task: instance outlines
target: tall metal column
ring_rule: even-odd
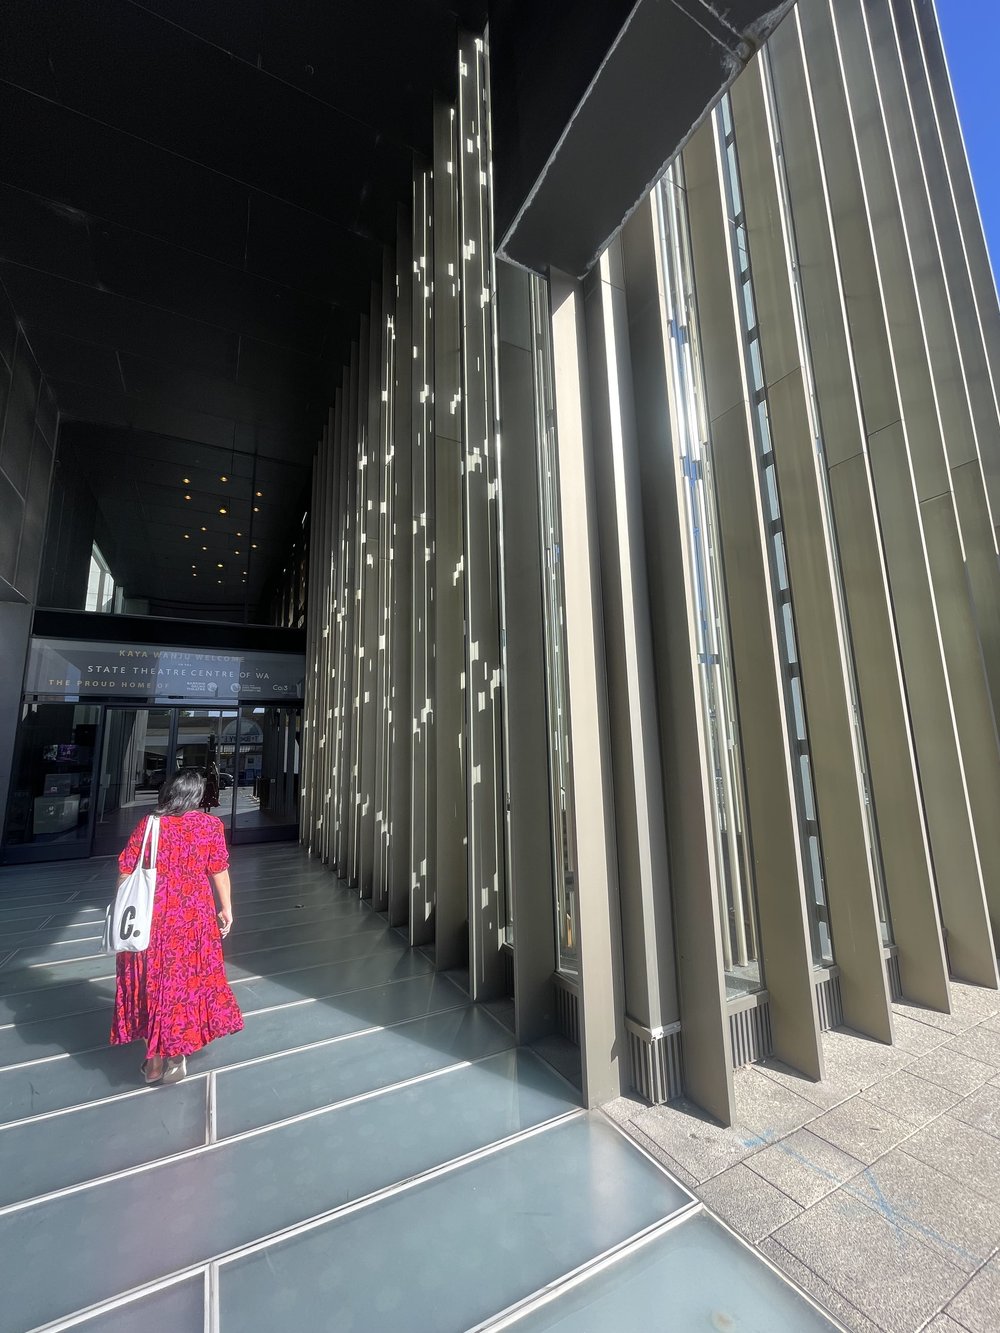
[[[620,1094],[625,1067],[626,1041],[611,746],[609,726],[595,468],[589,418],[586,329],[582,285],[555,271],[550,276],[552,331],[565,580],[567,674],[574,767],[574,811],[578,840],[580,939],[580,1021],[584,1101],[594,1106]]]
[[[462,409],[459,215],[456,185],[458,169],[457,117],[454,108],[437,102],[434,113],[434,219],[433,244],[434,320],[434,701],[436,830],[433,874],[436,899],[435,928],[435,959],[440,968],[466,966],[468,958],[467,805],[465,598]]]

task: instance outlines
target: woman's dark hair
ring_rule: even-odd
[[[166,779],[159,789],[158,802],[155,813],[162,816],[181,815],[201,807],[205,786],[205,775],[201,769],[190,767],[180,770]]]

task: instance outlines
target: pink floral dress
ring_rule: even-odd
[[[241,1030],[244,1022],[236,998],[227,982],[214,895],[208,876],[227,869],[229,862],[222,820],[198,810],[183,815],[161,817],[153,921],[149,945],[144,952],[117,954],[117,982],[111,1044],[125,1044],[144,1038],[150,1056],[177,1057],[195,1052],[212,1040]],[[141,820],[118,861],[123,874],[131,872],[138,861],[146,820]]]

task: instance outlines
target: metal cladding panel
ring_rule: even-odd
[[[667,312],[659,248],[661,219],[657,200],[652,197],[639,208],[622,233],[635,404],[638,483],[641,491],[655,685],[649,691],[659,699],[658,717],[674,938],[681,946],[658,958],[661,1022],[677,1017],[684,1028],[669,1039],[644,1041],[629,1025],[633,1084],[654,1102],[676,1094],[662,1062],[668,1050],[676,1046],[676,1074],[682,1043],[689,1091],[698,1099],[724,1101],[732,1097],[724,987],[719,983],[722,964],[720,908],[712,817],[713,788],[704,716],[701,706],[691,560],[683,520],[683,479],[673,425],[683,414],[670,399],[667,377],[667,330],[675,312]],[[641,1014],[633,996],[639,977],[626,977],[630,1020]],[[677,990],[676,1009],[666,1010],[663,993],[668,985]],[[676,977],[669,965],[676,955]],[[658,818],[655,808],[646,817]]]
[[[505,761],[503,750],[498,453],[494,328],[495,304],[492,221],[488,183],[492,173],[488,92],[488,62],[482,38],[466,37],[461,41],[457,136],[458,152],[459,236],[461,247],[462,396],[465,632],[465,688],[467,767],[467,870],[470,899],[470,978],[474,999],[493,998],[504,993],[501,945],[508,922],[504,837]]]
[[[439,966],[465,966],[468,958],[469,897],[466,846],[468,834],[466,785],[467,781],[465,642],[465,600],[460,281],[461,260],[457,189],[459,152],[456,109],[440,103],[435,106],[434,203],[434,464],[435,506],[434,621],[435,688],[434,693],[436,842],[433,868],[436,898],[435,956]]]
[[[872,856],[853,712],[853,656],[839,592],[839,553],[828,507],[822,440],[817,438],[810,412],[812,382],[804,329],[800,326],[794,275],[799,267],[778,160],[771,146],[775,135],[763,61],[760,57],[733,89],[732,102],[736,141],[739,146],[756,319],[759,328],[777,487],[780,493],[784,548],[793,605],[804,703],[809,725],[809,760],[822,829],[836,829],[836,835],[823,841],[825,877],[835,954],[841,970],[847,1020],[854,1029],[891,1042],[891,1025],[882,958]]]
[[[592,1106],[621,1093],[625,1050],[624,1003],[618,897],[618,881],[600,575],[596,480],[591,438],[586,377],[587,354],[582,285],[560,274],[550,275],[555,404],[558,423],[558,462],[560,477],[560,514],[564,545],[567,677],[574,763],[574,816],[577,830],[579,871],[581,1040],[584,1102]],[[725,1116],[731,1111],[727,1100],[719,1108]]]
[[[820,157],[825,175],[850,338],[853,342],[861,406],[925,807],[952,967],[958,976],[996,985],[996,958],[985,927],[983,883],[946,663],[947,647],[939,630],[933,574],[920,515],[918,475],[935,495],[951,491],[941,444],[924,419],[917,422],[923,469],[917,467],[909,437],[915,402],[906,411],[897,389],[897,370],[912,384],[925,411],[930,377],[921,390],[917,383],[920,356],[927,376],[926,353],[915,341],[912,327],[902,334],[917,361],[907,366],[900,364],[901,347],[894,340],[882,287],[889,282],[913,317],[912,285],[907,306],[907,276],[899,216],[893,216],[884,173],[889,171],[884,140],[880,147],[872,117],[866,117],[864,137],[855,138],[855,122],[839,63],[830,59],[839,37],[828,3],[796,9],[794,18],[802,46],[807,81],[812,94]],[[873,86],[869,56],[855,48],[850,68],[856,76],[855,99]],[[877,225],[887,213],[882,250],[876,248]],[[879,210],[870,209],[868,186],[879,192]]]
[[[950,1005],[933,870],[889,591],[874,489],[867,460],[857,368],[847,323],[847,309],[819,145],[818,129],[795,22],[782,24],[769,45],[769,65],[799,264],[804,318],[812,351],[812,373],[822,431],[862,715],[878,821],[880,847],[904,993],[921,1003],[947,1010]]]
[[[631,356],[620,243],[616,241],[602,259],[586,298],[591,418],[597,487],[606,660],[613,757],[615,813],[627,1013],[649,1028],[657,1028],[677,1018],[676,980],[673,971],[673,929],[669,908],[669,878],[650,619],[642,502],[632,384]]]
[[[414,322],[413,290],[414,252],[410,210],[400,209],[397,225],[396,262],[396,310],[394,322],[395,356],[393,435],[393,506],[391,526],[392,584],[387,610],[391,651],[389,689],[389,718],[388,887],[389,925],[406,926],[409,920],[410,852],[410,815],[412,784],[411,644],[413,629],[412,568],[412,436],[416,380],[412,333]]]
[[[411,689],[412,777],[409,836],[410,852],[410,939],[413,944],[430,944],[434,931],[435,804],[434,799],[435,746],[434,715],[434,464],[433,219],[433,182],[430,168],[419,164],[414,171],[412,304],[412,370],[411,483],[412,534],[411,559]]]
[[[547,735],[542,523],[538,491],[536,421],[545,419],[545,404],[536,402],[532,320],[548,324],[548,293],[540,280],[500,260],[497,265],[499,409],[502,421],[502,484],[508,501],[502,508],[504,601],[515,612],[506,617],[504,664],[508,714],[506,723],[510,837],[508,870],[510,894],[516,897],[512,927],[515,1017],[518,1040],[528,1042],[556,1030],[556,992],[552,977],[556,948],[554,897],[553,821],[550,816],[549,763]]]
[[[902,423],[875,434],[869,441],[871,463],[920,774],[951,970],[958,979],[994,987],[998,984],[996,955],[990,931],[983,878],[971,808],[964,757],[958,741],[949,682],[945,666],[920,517],[913,496]]]
[[[728,257],[728,244],[713,125],[700,128],[683,156],[710,426],[731,637],[746,775],[747,799],[757,886],[764,974],[770,995],[775,1055],[813,1077],[821,1077],[822,1063],[811,975],[812,964],[806,913],[803,856],[790,769],[788,725],[782,699],[774,623],[755,475],[749,413]]]

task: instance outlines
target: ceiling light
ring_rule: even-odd
[[[191,501],[192,497],[190,494],[185,494],[184,497],[185,501]]]
[[[197,577],[197,573],[193,573],[192,576],[193,577]]]
[[[249,571],[244,570],[243,573],[244,576],[246,576],[248,572]],[[245,577],[244,580],[245,582]]]
[[[252,543],[251,545],[251,549],[257,549],[257,545],[256,543]]]
[[[203,545],[201,549],[205,552],[207,552],[207,546],[205,546]]]
[[[221,579],[217,580],[218,584],[221,585],[223,581],[224,580]]]
[[[202,533],[203,532],[207,532],[207,527],[203,526],[201,528]]]
[[[225,567],[224,566],[222,562],[218,562],[217,564],[217,568],[221,569]]]
[[[185,533],[184,532],[183,537],[185,539],[189,539],[191,534]]]
[[[225,515],[228,511],[226,507],[220,507],[219,510],[220,515]]]
[[[238,556],[240,555],[240,551],[238,549],[234,551],[234,553],[237,557]]]
[[[183,480],[183,484],[187,485],[191,484],[190,482],[190,478],[188,477],[184,477]]]
[[[262,498],[263,493],[259,490],[257,490],[254,495],[258,498]]]
[[[260,510],[258,506],[254,506],[253,511],[254,513],[258,513],[261,511]]]
[[[223,475],[221,476],[220,477],[220,482],[226,483],[229,480],[227,476]]]
[[[196,565],[194,564],[191,565],[192,569],[196,569]]]
[[[237,531],[235,535],[238,537],[240,537],[242,536],[242,532],[238,531]]]

